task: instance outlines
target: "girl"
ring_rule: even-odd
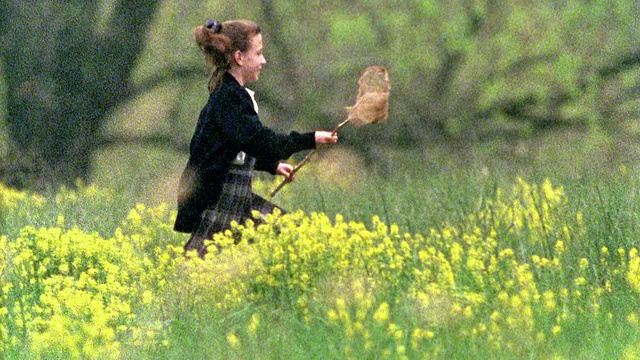
[[[196,250],[203,259],[207,251],[204,240],[212,238],[214,233],[228,229],[233,220],[241,223],[250,218],[254,209],[264,214],[272,212],[277,206],[251,192],[252,169],[283,175],[289,181],[293,180],[291,173],[293,166],[282,161],[297,152],[313,148],[321,144],[333,144],[337,142],[337,135],[328,131],[319,131],[304,133],[279,134],[264,126],[259,120],[257,106],[252,91],[243,86],[249,83],[257,81],[262,67],[267,63],[263,54],[263,43],[259,25],[247,20],[235,20],[222,23],[211,21],[194,29],[194,37],[212,70],[208,88],[210,93],[209,100],[202,110],[190,146],[190,157],[180,180],[178,194],[178,213],[174,227],[175,231],[192,233],[185,247],[185,251]]]

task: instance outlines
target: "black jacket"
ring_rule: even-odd
[[[225,73],[222,84],[211,93],[208,102],[201,111],[195,131],[190,144],[190,157],[180,180],[178,192],[178,213],[173,229],[180,232],[192,232],[195,226],[199,224],[202,212],[216,203],[219,197],[225,177],[231,163],[239,152],[243,151],[256,159],[255,169],[275,173],[279,162],[288,158],[294,153],[315,147],[314,132],[304,133],[292,132],[288,134],[279,134],[262,125],[256,112],[250,95],[229,73]]]

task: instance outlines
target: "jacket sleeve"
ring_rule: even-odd
[[[278,162],[287,159],[293,154],[303,150],[315,148],[314,132],[302,133],[293,131],[288,134],[277,133],[262,124],[254,110],[248,93],[244,99],[242,93],[232,92],[221,101],[218,109],[220,117],[220,133],[225,142],[257,159],[256,169],[275,173]]]
[[[279,163],[279,161],[274,162],[261,159],[262,158],[256,158],[255,170],[268,172],[274,175],[276,175],[277,167]]]

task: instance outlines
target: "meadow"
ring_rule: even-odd
[[[271,215],[260,226],[238,226],[212,240],[223,248],[202,260],[181,250],[188,235],[172,232],[173,203],[143,203],[115,190],[88,184],[43,195],[0,187],[0,359],[121,359],[125,358],[182,359],[576,359],[631,359],[640,357],[640,256],[638,252],[640,191],[637,171],[621,166],[614,171],[567,177],[535,173],[494,175],[485,169],[396,176],[336,177],[332,184],[322,177],[330,174],[305,175],[278,195],[277,201],[291,212],[282,216]],[[256,185],[256,191],[266,193],[277,183],[265,178]],[[231,245],[235,233],[243,240],[237,245]]]

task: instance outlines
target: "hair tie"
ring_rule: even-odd
[[[219,33],[222,27],[222,24],[219,22],[211,20],[209,20],[205,25],[206,29],[207,28],[214,33]]]

